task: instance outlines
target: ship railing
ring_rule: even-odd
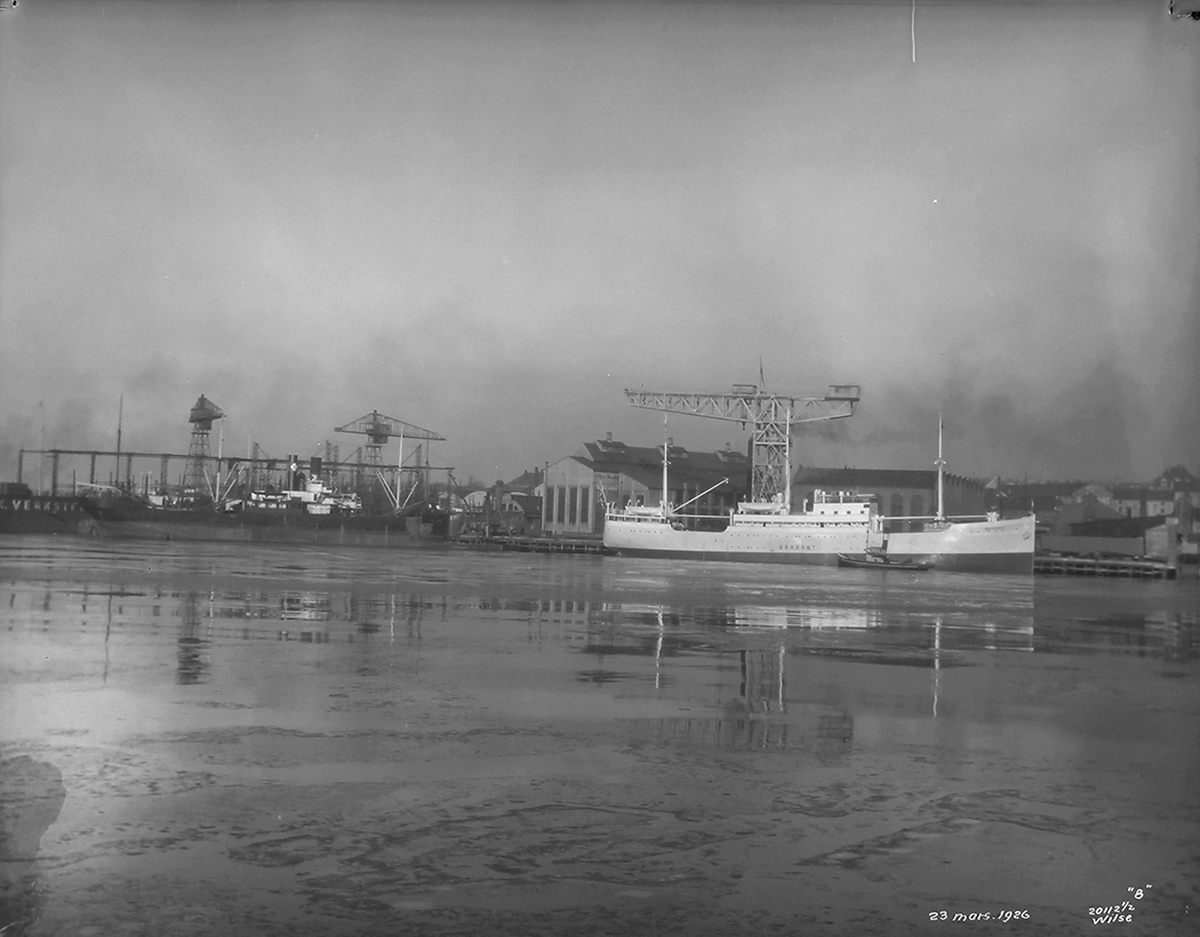
[[[664,513],[661,505],[631,505],[620,508],[610,505],[607,513],[612,514],[623,514],[645,516],[651,515],[660,516]]]
[[[652,507],[609,508],[605,513],[606,520],[615,520],[645,522],[664,520],[668,518],[658,506]]]
[[[935,515],[880,515],[880,519],[884,522],[901,521],[990,521],[999,520],[999,515],[993,512],[984,514],[946,515],[940,518]]]
[[[606,518],[613,519],[653,520],[666,518],[673,519],[725,519],[729,516],[725,513],[686,513],[669,509],[665,516],[660,506],[636,506],[624,508],[615,508],[611,507],[605,511]]]
[[[814,504],[868,503],[877,501],[876,494],[849,490],[830,491],[823,489],[814,489],[812,496]]]
[[[786,516],[786,506],[782,501],[752,502],[740,502],[737,507],[738,512],[745,514],[766,515],[777,515]]]
[[[76,487],[96,490],[120,493],[124,493],[122,489],[114,485],[86,482],[75,482]]]

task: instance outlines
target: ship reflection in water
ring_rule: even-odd
[[[588,557],[406,551],[403,556],[307,548],[69,545],[26,538],[0,545],[0,789],[21,789],[31,760],[66,788],[62,814],[5,814],[7,824],[28,828],[20,873],[9,875],[2,928],[18,933],[119,932],[132,914],[149,933],[727,933],[745,930],[869,934],[916,933],[934,909],[1027,908],[1043,932],[1081,926],[1088,906],[1119,903],[1129,882],[1155,886],[1137,913],[1156,934],[1184,933],[1194,911],[1194,842],[1200,828],[1197,737],[1196,592],[1187,583],[1087,583],[932,573],[906,579],[825,568],[795,569]]]
[[[177,640],[177,656],[176,683],[183,685],[197,684],[206,681],[209,664],[206,654],[211,638],[205,634],[201,621],[200,595],[195,592],[189,592],[180,597],[179,609],[180,617],[179,634]],[[208,608],[206,617],[211,617],[212,608]]]
[[[658,736],[729,748],[797,747],[829,754],[848,751],[854,733],[854,711],[920,712],[920,688],[909,680],[904,694],[882,697],[871,688],[883,680],[868,667],[839,668],[834,674],[837,687],[816,698],[813,686],[801,687],[808,658],[862,665],[930,670],[925,703],[931,716],[937,716],[942,668],[963,665],[963,650],[1034,651],[1032,596],[1024,609],[1007,607],[981,619],[976,613],[892,615],[882,608],[790,607],[747,605],[725,609],[695,608],[686,619],[661,607],[606,605],[595,611],[583,610],[589,639],[584,650],[601,658],[623,655],[654,656],[654,690],[661,691],[673,678],[669,662],[686,652],[707,651],[718,657],[717,671],[732,671],[731,657],[736,656],[737,682],[720,685],[722,713],[718,716],[658,719],[654,722]],[[635,677],[633,673],[595,667],[580,672],[580,679],[608,682]],[[731,640],[729,649],[722,649],[711,640],[713,628]],[[655,634],[638,634],[638,627],[656,627]],[[701,637],[689,636],[696,627],[703,629]]]

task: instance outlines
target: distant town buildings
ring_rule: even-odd
[[[1159,517],[1172,515],[1175,511],[1176,495],[1174,491],[1134,485],[1114,485],[1107,499],[1102,500],[1127,518]]]
[[[1169,468],[1148,485],[1087,483],[1083,482],[993,484],[995,501],[1013,509],[1025,501],[1036,509],[1040,550],[1080,554],[1117,554],[1171,558],[1178,556],[1196,557],[1200,540],[1200,481],[1182,465]]]
[[[530,535],[540,532],[544,475],[543,471],[537,468],[528,470],[509,482],[498,481],[489,488],[470,491],[464,498],[465,507],[477,532],[493,534]]]

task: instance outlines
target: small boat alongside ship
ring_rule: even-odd
[[[933,568],[933,563],[910,563],[891,560],[885,556],[879,557],[868,555],[861,558],[838,554],[837,559],[837,565],[841,568],[872,569],[887,571],[926,571]]]
[[[872,493],[814,491],[811,509],[791,514],[789,492],[780,492],[770,501],[742,502],[723,519],[723,530],[689,529],[698,518],[680,513],[665,498],[658,507],[607,506],[603,537],[605,548],[625,556],[824,565],[850,565],[863,568],[989,572],[1031,574],[1033,570],[1035,516],[1002,519],[996,514],[948,517],[944,514],[941,430],[939,425],[937,514],[926,517],[889,518],[881,513]],[[667,449],[664,444],[662,492],[667,491]],[[921,529],[890,531],[889,525],[898,521]],[[784,477],[790,481],[790,463]]]

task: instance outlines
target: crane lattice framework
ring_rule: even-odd
[[[364,463],[376,469],[382,466],[381,450],[392,436],[398,436],[402,439],[414,439],[432,441],[445,441],[445,438],[430,430],[381,414],[376,409],[350,423],[335,428],[335,432],[353,433],[367,435]]]
[[[860,387],[856,385],[832,385],[824,396],[799,397],[769,393],[755,385],[736,384],[729,394],[673,393],[625,389],[625,394],[633,406],[667,412],[694,415],[752,425],[752,464],[751,499],[755,502],[778,502],[783,512],[790,513],[790,447],[791,427],[800,424],[845,418],[853,415],[854,404],[860,400]]]
[[[429,451],[428,442],[446,440],[442,436],[430,430],[381,414],[376,409],[348,424],[335,428],[336,432],[355,433],[367,436],[363,462],[371,492],[363,494],[374,504],[378,501],[380,485],[387,490],[388,499],[395,510],[401,507],[399,495],[401,480],[399,476],[404,470],[404,439],[424,440],[425,466],[419,464],[422,445],[418,444],[416,468],[423,492],[427,492],[429,487]],[[382,456],[382,448],[392,436],[400,436],[400,454],[392,474],[394,486],[388,484],[384,471]],[[414,479],[410,495],[416,491],[418,479]],[[356,480],[356,487],[361,487],[363,480],[361,474]]]
[[[215,500],[217,492],[213,482],[208,475],[206,465],[210,458],[209,437],[214,420],[223,419],[225,414],[219,407],[202,394],[198,399],[189,414],[189,421],[193,426],[184,478],[184,495],[200,501]]]

